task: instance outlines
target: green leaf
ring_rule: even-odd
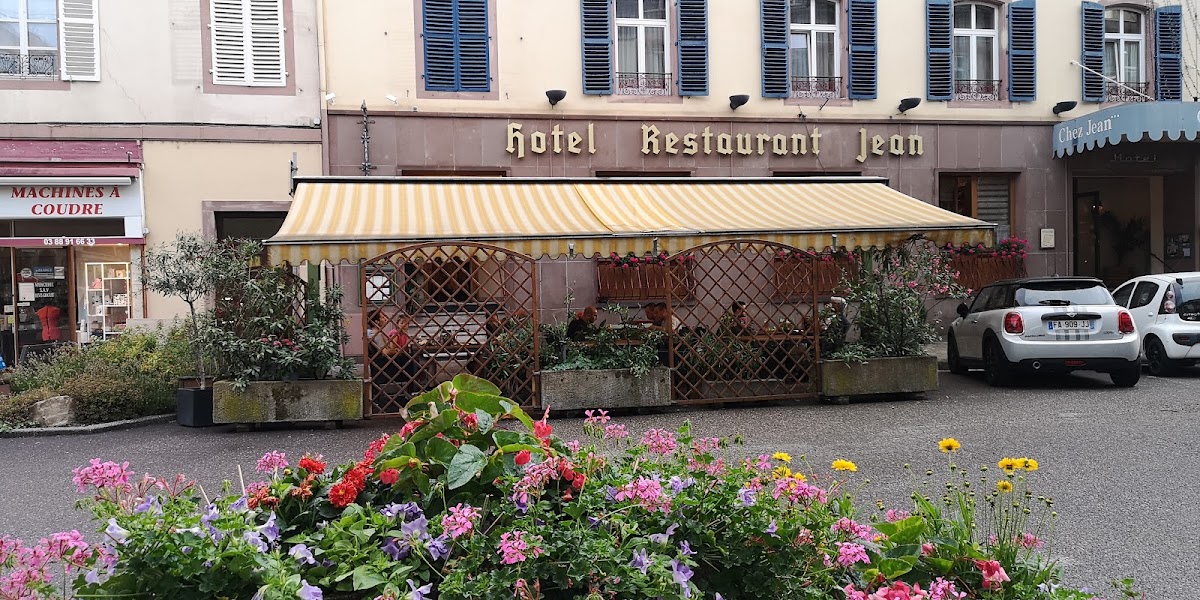
[[[387,580],[376,572],[370,569],[368,565],[361,565],[352,571],[353,578],[352,583],[354,591],[372,589],[387,582]]]
[[[478,393],[493,396],[500,396],[502,393],[498,387],[485,379],[469,374],[459,374],[454,377],[452,381],[454,389],[458,390],[460,396],[464,392]]]
[[[504,454],[514,454],[524,450],[532,452],[544,453],[544,450],[539,446],[527,444],[509,444],[499,448],[500,452]]]
[[[479,432],[486,434],[492,427],[494,423],[493,415],[481,409],[477,409],[473,412],[477,418],[478,424]]]
[[[888,534],[880,530],[888,536],[890,542],[899,545],[911,544],[919,542],[921,535],[925,532],[926,526],[924,519],[919,515],[915,515],[891,524],[895,526],[895,533]]]
[[[484,452],[474,445],[465,445],[460,448],[448,467],[447,476],[447,484],[450,489],[455,489],[466,484],[482,470],[487,462]]]
[[[895,579],[907,573],[912,570],[914,565],[903,559],[891,558],[886,558],[879,561],[878,567],[883,576],[887,579]]]
[[[380,469],[395,469],[402,470],[412,466],[419,468],[421,464],[420,460],[414,457],[406,456],[401,456],[383,461],[380,465]]]
[[[951,571],[953,567],[953,561],[947,559],[927,557],[924,560],[934,571],[941,575],[948,575]]]
[[[449,410],[441,413],[434,417],[430,422],[419,428],[408,438],[408,441],[414,444],[433,438],[438,434],[449,428],[457,421],[458,417],[457,411]]]
[[[533,420],[519,407],[506,401],[501,401],[501,407],[505,409],[505,414],[511,415],[523,424],[524,424],[529,432],[533,432]]]
[[[482,410],[490,415],[497,416],[504,414],[506,410],[502,407],[503,397],[496,395],[489,395],[472,392],[460,392],[455,399],[455,404],[461,411],[472,413]]]
[[[381,454],[387,454],[404,444],[404,440],[399,434],[392,434],[381,450]]]
[[[429,497],[431,488],[430,485],[430,477],[422,471],[414,471],[413,479],[418,489],[424,497]]]
[[[522,443],[522,433],[503,430],[498,430],[493,432],[492,437],[497,447],[501,447],[513,444]]]
[[[449,465],[453,459],[458,450],[455,446],[445,439],[436,437],[429,440],[425,448],[425,451],[429,459],[433,462],[444,465]]]

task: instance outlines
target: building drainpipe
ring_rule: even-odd
[[[324,97],[329,93],[328,78],[328,71],[325,59],[326,52],[327,38],[325,31],[327,16],[327,0],[315,0],[318,10],[317,21],[317,44],[318,54],[317,59],[320,83],[317,98],[322,130],[322,173],[328,174],[330,161],[329,152],[329,145],[323,141],[329,139],[328,104]]]

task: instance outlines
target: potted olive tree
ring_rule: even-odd
[[[193,375],[180,378],[180,385],[176,392],[178,424],[189,427],[212,426],[212,391],[207,370],[208,363],[202,323],[208,315],[202,311],[203,304],[212,297],[222,264],[222,249],[219,243],[197,234],[181,232],[172,241],[153,248],[146,254],[143,281],[147,289],[164,296],[178,298],[188,306],[188,319],[185,330],[194,353],[195,370]]]
[[[849,302],[856,310],[852,323],[858,332],[858,339],[823,357],[821,365],[822,397],[845,403],[851,396],[917,394],[937,390],[937,359],[926,352],[925,346],[939,339],[935,325],[929,322],[928,308],[934,299],[967,297],[967,290],[956,281],[955,273],[942,253],[931,244],[918,240],[896,247],[855,251],[841,285]]]

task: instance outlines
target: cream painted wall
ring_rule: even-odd
[[[364,99],[373,110],[481,113],[533,113],[719,116],[733,116],[728,106],[729,95],[750,94],[751,102],[735,112],[738,117],[795,118],[801,108],[809,117],[857,119],[894,117],[900,98],[925,96],[925,2],[921,0],[880,0],[879,5],[879,101],[855,101],[850,106],[797,106],[761,97],[758,1],[749,0],[710,0],[710,96],[683,99],[674,103],[622,102],[620,97],[582,95],[579,2],[575,0],[495,0],[499,73],[493,73],[495,100],[464,98],[421,98],[417,56],[419,28],[413,0],[358,0],[351,11],[342,1],[322,0],[324,69],[327,91],[337,95],[330,109],[357,109]],[[1080,0],[1053,0],[1038,2],[1038,101],[1002,107],[956,106],[926,101],[906,115],[906,119],[1020,120],[1057,121],[1050,108],[1059,101],[1081,100],[1081,70],[1070,62],[1080,60]],[[567,89],[567,99],[551,110],[543,92],[549,89]],[[1194,18],[1186,24],[1185,36],[1194,49],[1199,32]],[[1065,116],[1077,116],[1100,106],[1080,102],[1080,108]],[[1004,49],[1006,34],[1002,24],[1001,44]],[[1151,0],[1130,0],[1135,4],[1149,4]],[[364,57],[370,57],[370,68],[364,68]],[[385,97],[390,95],[398,98],[395,104]],[[1194,59],[1190,67],[1196,81]]]
[[[5,123],[69,122],[74,123],[202,123],[311,126],[320,116],[319,76],[317,44],[316,0],[293,0],[293,27],[295,63],[285,66],[296,83],[295,95],[202,94],[202,78],[211,76],[203,70],[202,35],[207,35],[207,16],[201,17],[201,0],[102,0],[99,4],[101,77],[99,82],[72,82],[69,90],[15,90],[3,81],[0,86],[0,105]]]
[[[156,142],[144,142],[145,169],[144,186],[146,209],[147,245],[153,246],[170,240],[177,231],[202,232],[201,209],[204,201],[241,200],[289,200],[289,163],[293,153],[297,154],[299,175],[321,175],[321,145],[315,144]],[[186,305],[180,301],[151,294],[148,303],[148,319],[167,319],[186,312]]]

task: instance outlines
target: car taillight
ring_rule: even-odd
[[[1019,334],[1023,333],[1023,320],[1020,314],[1016,312],[1010,312],[1005,315],[1004,322],[1004,328],[1007,333],[1012,334]]]
[[[1135,333],[1135,327],[1134,322],[1130,313],[1125,311],[1120,311],[1118,319],[1118,329],[1121,334],[1130,334]]]

